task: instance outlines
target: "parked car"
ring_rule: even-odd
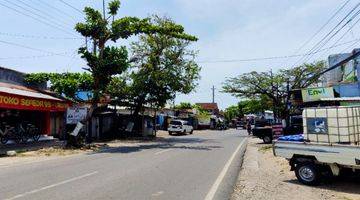
[[[246,123],[245,123],[242,121],[237,121],[236,124],[236,129],[246,129]]]
[[[169,135],[172,135],[174,133],[181,133],[185,134],[188,133],[192,134],[193,132],[193,127],[189,122],[182,120],[172,120],[168,128]]]
[[[259,119],[261,120],[255,120],[254,127],[251,131],[253,135],[253,136],[257,137],[261,139],[267,144],[271,143],[273,138],[272,131],[272,127],[270,123],[267,120],[263,119],[265,120]]]
[[[268,144],[272,143],[273,139],[272,125],[269,120],[256,120],[255,124],[255,128],[252,129],[252,131],[253,135],[263,140],[265,142],[264,143]],[[294,115],[290,117],[289,125],[288,126],[283,128],[283,134],[286,135],[292,135],[301,134],[303,131],[303,120],[301,115]]]

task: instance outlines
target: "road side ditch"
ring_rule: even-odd
[[[300,184],[297,180],[293,172],[291,171],[287,161],[283,158],[273,157],[271,145],[262,144],[261,140],[253,138],[248,140],[248,144],[243,163],[234,191],[230,200],[254,199],[258,200],[263,199],[285,200],[320,199],[333,200],[337,199],[350,200],[360,200],[360,181],[352,181],[340,178],[321,185],[316,187],[311,187]]]

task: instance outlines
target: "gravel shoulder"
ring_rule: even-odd
[[[254,199],[258,200],[263,199],[286,200],[290,199],[294,200],[311,199],[327,199],[331,200],[335,199],[354,200],[360,199],[360,181],[337,179],[331,182],[323,184],[317,187],[311,187],[300,184],[297,180],[293,172],[291,172],[287,161],[282,158],[274,157],[272,153],[271,145],[262,144],[260,139],[251,138],[249,141],[242,168],[240,172],[239,177],[232,196],[231,200]]]

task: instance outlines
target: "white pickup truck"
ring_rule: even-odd
[[[328,175],[338,176],[342,168],[349,168],[355,171],[360,170],[360,146],[352,145],[330,144],[326,144],[306,142],[278,141],[273,141],[273,152],[275,156],[286,158],[288,160],[292,170],[294,170],[297,178],[301,183],[308,185],[317,185],[323,176]]]

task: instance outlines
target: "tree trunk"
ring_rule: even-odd
[[[142,104],[138,103],[135,108],[132,114],[132,115],[136,117],[137,116],[139,116],[140,111],[141,113],[142,108]]]

